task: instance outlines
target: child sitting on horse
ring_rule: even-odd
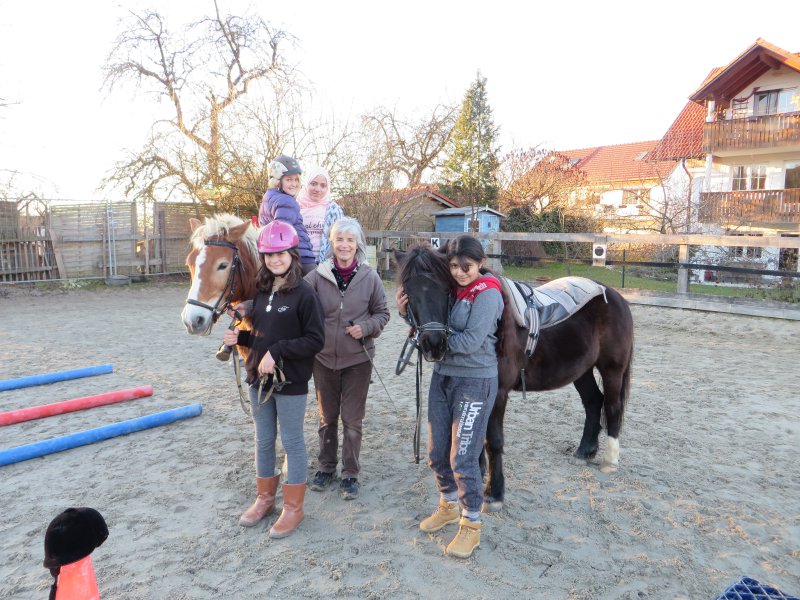
[[[281,155],[273,160],[270,165],[269,188],[263,196],[259,211],[258,219],[259,225],[263,226],[275,220],[280,220],[292,225],[297,232],[299,240],[298,246],[301,266],[304,275],[312,271],[316,266],[316,259],[311,242],[303,221],[300,205],[296,198],[301,189],[300,177],[302,170],[296,159],[286,155]]]

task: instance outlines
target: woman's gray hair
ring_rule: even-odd
[[[345,234],[349,233],[355,236],[357,241],[357,248],[355,258],[358,265],[365,262],[367,258],[366,251],[366,243],[362,228],[360,224],[355,218],[347,217],[342,217],[334,222],[330,228],[328,238],[331,243],[325,258],[330,258],[333,254],[333,244],[337,235]]]

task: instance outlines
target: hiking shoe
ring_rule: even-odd
[[[481,522],[472,522],[465,518],[461,518],[459,522],[459,528],[458,532],[454,538],[446,548],[446,555],[453,556],[459,558],[467,558],[471,556],[474,550],[480,546],[481,526]]]
[[[341,481],[340,488],[340,493],[343,499],[347,500],[351,500],[357,498],[359,491],[359,484],[356,478],[346,478]]]
[[[422,532],[431,533],[438,531],[449,524],[459,522],[460,516],[460,510],[457,502],[449,502],[440,498],[439,505],[434,512],[420,523],[419,527]]]
[[[334,473],[328,473],[317,471],[314,476],[312,481],[309,485],[310,490],[321,492],[328,488],[332,482],[334,477]]]

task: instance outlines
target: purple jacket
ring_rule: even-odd
[[[291,224],[297,231],[299,238],[299,251],[301,264],[315,264],[316,261],[309,236],[303,223],[299,204],[296,199],[276,188],[269,188],[262,199],[259,214],[259,225],[263,226],[274,220],[279,220]]]

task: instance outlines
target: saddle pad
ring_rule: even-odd
[[[533,289],[533,294],[538,307],[540,319],[540,327],[545,328],[553,326],[561,322],[579,310],[588,302],[599,295],[603,295],[605,302],[605,286],[591,280],[581,277],[571,276],[554,280]]]
[[[588,279],[581,277],[572,276],[557,279],[534,288],[524,282],[514,281],[504,277],[500,278],[504,289],[509,299],[515,321],[519,327],[527,327],[531,325],[528,308],[535,307],[539,317],[539,327],[544,328],[554,326],[576,312],[592,299],[602,294],[605,298],[605,286]]]

